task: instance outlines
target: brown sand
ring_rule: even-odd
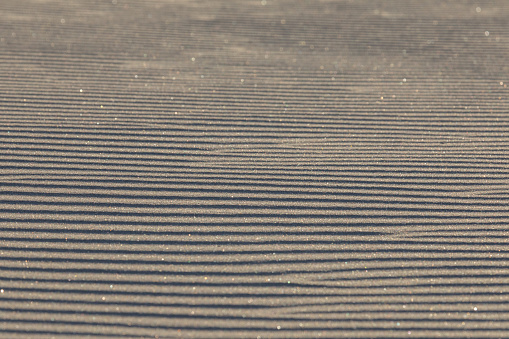
[[[262,1],[230,0],[78,1],[2,0],[0,7],[0,141],[1,147],[0,338],[86,337],[306,338],[371,337],[509,337],[508,157],[509,7],[508,1],[370,0]]]

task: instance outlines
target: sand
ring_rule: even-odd
[[[509,6],[506,1],[371,0],[345,1],[230,0],[78,1],[2,0],[0,30],[0,338],[136,337],[253,338],[509,337],[509,205],[509,149],[508,78]]]

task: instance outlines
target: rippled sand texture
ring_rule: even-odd
[[[1,0],[0,13],[0,338],[98,337],[291,338],[388,337],[509,337],[509,136],[508,90],[509,76],[509,5],[507,1],[370,0],[262,1],[228,0],[81,1]]]

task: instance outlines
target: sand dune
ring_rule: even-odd
[[[306,338],[373,337],[505,337],[509,335],[509,205],[509,152],[508,78],[509,5],[504,1],[309,1],[171,0],[137,1],[2,1],[0,28],[0,338],[86,337]]]

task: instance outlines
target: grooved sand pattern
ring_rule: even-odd
[[[388,337],[509,337],[509,136],[508,100],[509,8],[507,1],[369,0],[264,1],[236,0],[79,1],[1,0],[0,11],[0,338],[100,337],[291,338]]]

